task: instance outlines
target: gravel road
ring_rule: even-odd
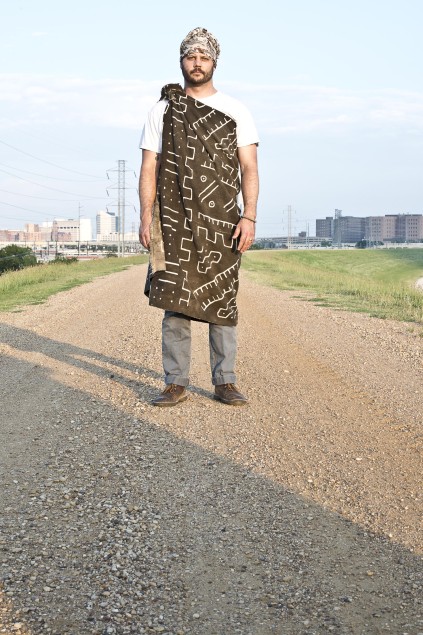
[[[342,634],[365,635],[423,635],[422,600],[422,394],[423,340],[421,327],[323,308],[293,294],[258,286],[244,273],[241,280],[238,373],[240,387],[252,400],[245,408],[231,408],[213,400],[209,376],[206,326],[194,323],[191,397],[177,408],[159,410],[148,403],[162,388],[160,344],[161,311],[149,307],[142,293],[146,266],[139,266],[54,296],[47,303],[0,315],[0,416],[1,540],[0,633],[30,635],[46,634],[283,635]]]

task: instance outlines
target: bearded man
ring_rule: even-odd
[[[235,361],[237,349],[236,328],[238,317],[236,302],[241,254],[249,248],[254,241],[258,190],[257,147],[258,136],[251,114],[241,102],[215,89],[212,78],[221,49],[216,38],[206,29],[199,27],[189,32],[180,47],[180,65],[184,79],[184,90],[177,84],[169,84],[162,89],[161,98],[150,111],[141,136],[142,160],[139,189],[141,214],[140,239],[143,246],[151,252],[146,287],[150,305],[164,309],[162,328],[162,352],[166,389],[151,403],[162,407],[173,406],[186,400],[191,354],[191,319],[209,323],[210,364],[215,399],[229,405],[244,405],[248,399],[236,388]],[[242,194],[242,212],[239,200]]]

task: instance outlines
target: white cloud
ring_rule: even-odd
[[[160,96],[161,81],[148,83],[137,80],[92,80],[70,77],[61,78],[44,76],[0,75],[0,102],[2,106],[2,117],[0,121],[0,127],[6,127],[29,124],[45,124],[49,123],[84,124],[98,126],[126,128],[139,130],[147,111]]]
[[[381,90],[367,91],[298,84],[283,85],[227,84],[221,82],[218,87],[246,102],[252,110],[261,133],[288,135],[319,132],[327,134],[356,134],[358,130],[380,134],[423,134],[423,94],[418,92],[391,90]],[[159,97],[162,81],[121,80],[111,79],[92,80],[73,77],[57,77],[2,74],[0,78],[0,101],[2,108],[0,128],[39,124],[60,123],[129,129],[139,131],[148,110]]]
[[[397,90],[380,90],[368,91],[306,85],[232,85],[232,91],[242,94],[256,116],[259,127],[266,132],[281,134],[304,133],[312,131],[340,132],[344,131],[369,130],[390,133],[400,130],[406,133],[423,132],[423,93]]]

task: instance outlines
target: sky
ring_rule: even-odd
[[[292,231],[315,233],[315,219],[333,215],[336,207],[345,215],[360,216],[423,212],[423,77],[422,0],[264,0],[248,6],[239,0],[195,3],[89,0],[0,0],[0,229],[20,229],[28,222],[41,222],[61,218],[95,217],[99,210],[117,211],[117,162],[124,159],[126,174],[126,231],[137,230],[139,221],[137,182],[141,159],[139,140],[146,114],[158,99],[162,84],[182,81],[179,65],[179,44],[189,30],[198,26],[207,27],[219,40],[221,52],[214,78],[215,87],[243,101],[253,114],[260,135],[259,164],[261,186],[257,227],[257,237],[286,235],[290,206]]]

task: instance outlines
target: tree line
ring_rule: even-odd
[[[16,245],[9,245],[0,249],[0,275],[8,271],[16,271],[31,266],[37,265],[37,259],[30,247],[20,247]]]

